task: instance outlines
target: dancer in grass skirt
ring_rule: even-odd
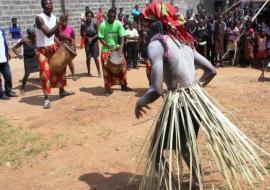
[[[140,190],[151,190],[164,189],[169,190],[194,189],[206,189],[204,173],[204,165],[200,157],[202,148],[206,149],[209,154],[209,158],[214,161],[217,167],[224,178],[226,183],[230,189],[241,189],[241,183],[246,182],[253,187],[267,172],[264,167],[264,163],[259,153],[262,153],[266,159],[270,158],[268,154],[259,147],[246,136],[221,112],[212,99],[203,88],[215,77],[216,71],[209,61],[197,52],[187,41],[191,42],[191,38],[185,40],[180,38],[179,35],[186,36],[184,31],[172,32],[177,26],[170,26],[173,22],[170,15],[174,13],[174,7],[167,3],[156,1],[148,6],[142,13],[145,18],[151,18],[152,25],[150,30],[155,31],[148,46],[148,57],[152,64],[151,79],[151,85],[147,92],[137,101],[135,112],[136,117],[140,118],[149,104],[153,102],[163,95],[163,83],[164,81],[168,89],[163,104],[156,119],[152,135],[149,142],[146,147],[146,163],[144,175],[140,186]],[[184,162],[190,170],[190,178],[188,183],[184,183]],[[195,64],[205,71],[198,82],[196,79]],[[197,135],[201,131],[205,140],[205,144],[199,145],[197,141]]]

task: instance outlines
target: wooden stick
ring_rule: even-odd
[[[258,11],[254,17],[252,18],[252,22],[254,22],[254,21],[264,8],[269,2],[270,0],[269,0],[265,1],[265,2],[262,6]]]
[[[221,13],[221,17],[222,16],[226,13],[230,11],[230,10],[234,8],[239,4],[241,3],[241,0],[239,0],[239,1],[230,6],[228,9]]]

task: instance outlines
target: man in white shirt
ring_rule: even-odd
[[[126,30],[126,37],[125,35],[126,42],[127,60],[128,66],[128,70],[130,70],[132,66],[135,68],[137,68],[138,54],[138,45],[139,35],[137,29],[136,30],[133,26],[133,22],[129,20],[128,27]]]
[[[12,78],[9,63],[8,64],[9,58],[8,45],[5,37],[5,33],[3,29],[0,28],[0,74],[1,72],[5,80],[5,91],[3,91],[1,80],[1,77],[0,80],[0,99],[2,100],[6,100],[10,98],[8,97],[14,97],[18,96],[12,91]]]
[[[66,76],[65,68],[62,72],[55,74],[51,73],[49,66],[49,61],[56,51],[57,47],[55,43],[55,34],[56,34],[66,39],[65,35],[58,33],[59,26],[66,20],[66,15],[62,15],[59,22],[56,21],[56,17],[51,14],[53,10],[53,5],[52,0],[42,0],[41,3],[44,12],[40,14],[36,17],[35,22],[37,28],[36,33],[37,43],[36,41],[37,49],[37,58],[39,63],[40,69],[40,76],[42,83],[42,87],[44,95],[44,102],[43,109],[50,109],[50,101],[48,96],[51,92],[51,88],[59,88],[59,97],[63,97],[74,94],[74,92],[69,92],[64,90],[64,85],[65,87],[67,82],[65,74]]]

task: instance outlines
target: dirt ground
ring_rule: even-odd
[[[6,101],[0,101],[0,116],[5,116],[12,125],[21,127],[26,131],[42,135],[42,139],[50,145],[46,151],[23,161],[19,167],[5,166],[0,167],[0,190],[6,190],[124,190],[137,190],[142,174],[142,169],[138,159],[138,154],[150,129],[151,125],[161,103],[161,98],[151,105],[151,109],[142,119],[137,120],[134,115],[134,107],[137,100],[147,89],[148,85],[145,73],[145,67],[141,64],[138,70],[132,70],[128,72],[128,83],[134,92],[121,92],[118,86],[115,86],[113,95],[109,97],[103,96],[103,79],[96,77],[87,77],[86,71],[84,50],[79,50],[78,55],[74,62],[79,79],[75,82],[69,76],[67,90],[76,91],[76,95],[60,99],[58,95],[58,89],[53,90],[51,97],[52,105],[51,110],[43,110],[42,105],[43,101],[42,92],[39,86],[38,73],[31,74],[25,95]],[[218,74],[211,84],[206,88],[211,95],[233,115],[233,120],[239,127],[244,132],[267,151],[270,152],[269,128],[270,124],[270,82],[257,82],[260,71],[247,68],[218,68]],[[23,76],[23,61],[16,59],[10,61],[13,77],[13,82],[17,93],[19,93],[20,80]],[[264,190],[270,189],[270,184],[265,181]],[[92,62],[92,74],[97,75],[96,69]],[[61,139],[56,143],[51,139]],[[270,72],[265,75],[270,78]],[[69,68],[66,74],[70,74]]]

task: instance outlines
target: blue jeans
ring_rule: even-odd
[[[5,82],[5,93],[10,93],[12,90],[12,79],[9,63],[7,62],[3,63],[0,63],[0,71],[2,74],[4,78]],[[0,79],[0,97],[4,95],[4,92],[2,86],[1,77]]]

